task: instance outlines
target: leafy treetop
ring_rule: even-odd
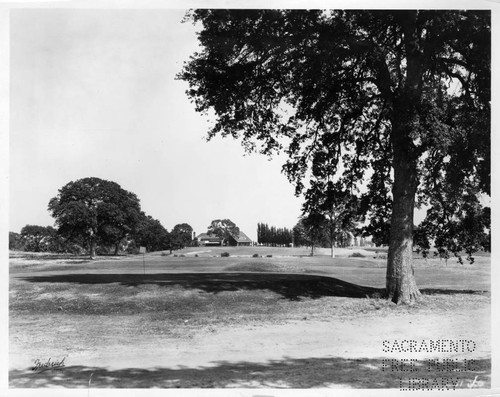
[[[240,139],[245,150],[271,154],[282,150],[289,156],[283,170],[295,185],[297,194],[314,185],[320,191],[333,181],[341,191],[359,196],[359,213],[370,221],[370,232],[382,239],[389,236],[386,294],[396,302],[406,302],[418,297],[412,269],[413,213],[415,206],[427,205],[429,216],[444,222],[457,222],[466,217],[461,208],[472,209],[477,207],[479,195],[490,193],[490,82],[491,12],[485,10],[250,10],[198,9],[187,16],[201,28],[198,34],[201,50],[193,55],[178,77],[189,83],[188,95],[200,112],[214,111],[215,123],[208,133],[209,139],[219,134]],[[432,238],[437,239],[449,229],[440,228]],[[438,202],[440,193],[448,205],[446,209]],[[464,245],[472,241],[464,237]]]
[[[224,241],[232,237],[237,238],[239,237],[240,231],[236,224],[229,219],[217,219],[212,221],[208,228],[208,234],[217,236],[219,238]]]
[[[48,210],[54,218],[60,234],[68,238],[82,239],[89,245],[91,256],[95,257],[95,247],[97,243],[116,243],[128,234],[132,232],[140,217],[140,203],[136,195],[121,188],[117,183],[93,177],[70,182],[60,189],[58,195],[50,200]]]

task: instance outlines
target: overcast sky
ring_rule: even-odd
[[[280,170],[284,159],[269,160],[260,154],[246,156],[238,141],[219,138],[207,143],[205,137],[210,124],[205,117],[197,113],[185,94],[187,83],[174,79],[184,63],[197,47],[195,28],[191,23],[181,23],[185,10],[93,10],[71,9],[26,9],[11,11],[10,60],[11,81],[10,146],[10,230],[18,232],[26,224],[53,225],[53,220],[47,212],[48,201],[68,182],[92,176],[116,182],[139,197],[143,211],[161,221],[169,231],[176,223],[188,222],[198,233],[205,231],[212,219],[229,218],[255,240],[257,222],[264,222],[281,227],[292,227],[300,214],[301,199],[294,196],[294,190]]]

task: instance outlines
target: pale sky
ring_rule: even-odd
[[[188,84],[174,79],[183,64],[197,48],[195,28],[191,23],[180,23],[186,11],[179,9],[115,9],[53,8],[11,9],[10,14],[10,57],[9,230],[17,232],[26,224],[53,225],[54,221],[47,211],[48,201],[68,182],[91,176],[114,181],[138,196],[143,210],[160,221],[169,231],[177,223],[189,223],[197,233],[204,232],[212,219],[230,218],[250,237],[256,240],[256,224],[261,221],[279,227],[293,227],[300,213],[302,198],[294,197],[294,189],[281,172],[284,157],[271,160],[257,153],[246,157],[238,141],[219,138],[207,143],[205,139],[210,123],[206,116],[196,113],[185,93]],[[416,211],[416,223],[423,218],[423,211]],[[422,7],[430,7],[435,3],[423,1]],[[483,6],[491,7],[489,2],[478,2]],[[449,3],[441,2],[442,7],[449,7]]]
[[[229,218],[254,240],[258,221],[279,227],[293,227],[299,215],[302,199],[294,196],[294,190],[280,170],[284,159],[269,160],[260,154],[246,156],[238,140],[218,138],[208,143],[204,140],[209,126],[207,118],[196,112],[185,94],[187,83],[173,79],[197,46],[194,26],[190,23],[181,23],[185,10],[94,10],[72,9],[25,9],[11,11],[10,50],[11,91],[10,104],[10,230],[18,232],[25,224],[54,225],[47,209],[48,201],[68,182],[92,176],[116,182],[139,197],[143,211],[161,221],[169,231],[177,223],[187,222],[199,233],[204,232],[212,219]]]

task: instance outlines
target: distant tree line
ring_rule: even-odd
[[[79,253],[88,252],[92,258],[99,254],[117,254],[121,251],[136,253],[142,245],[149,251],[170,250],[183,248],[191,244],[193,228],[187,223],[175,225],[170,233],[160,222],[140,209],[140,202],[136,195],[123,189],[117,183],[91,177],[70,182],[60,189],[58,195],[50,200],[48,210],[55,219],[56,229],[50,226],[26,225],[19,233],[9,232],[9,249],[36,252]]]
[[[9,232],[9,250],[14,250],[32,252],[44,252],[67,253],[80,253],[82,249],[81,246],[74,242],[69,241],[60,235],[55,228],[49,226],[27,225],[22,228],[20,233]]]
[[[258,243],[268,246],[290,246],[293,241],[293,234],[292,230],[285,228],[278,228],[274,226],[269,227],[268,224],[258,223],[257,228],[257,235]]]
[[[346,247],[350,245],[353,236],[360,234],[360,230],[356,229],[355,225],[353,221],[338,217],[334,218],[323,213],[316,212],[312,212],[300,217],[298,223],[291,229],[285,228],[280,228],[263,223],[258,223],[257,228],[257,233],[258,243],[267,246],[299,246],[311,247],[311,253],[315,247]]]

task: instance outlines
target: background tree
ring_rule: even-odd
[[[189,17],[200,26],[198,37],[202,49],[193,55],[178,77],[190,83],[188,93],[199,112],[214,111],[216,120],[208,134],[209,138],[219,135],[240,138],[246,150],[270,154],[284,149],[289,158],[283,169],[300,194],[307,176],[322,178],[326,172],[347,190],[361,197],[383,197],[364,207],[368,214],[378,212],[377,205],[390,201],[390,232],[386,279],[386,296],[394,302],[409,303],[420,296],[413,273],[413,219],[415,205],[433,205],[429,188],[433,180],[453,169],[461,170],[455,177],[475,180],[473,194],[489,193],[490,55],[490,11],[408,10],[194,10]],[[451,155],[453,148],[465,143],[468,151],[465,159]],[[459,191],[464,181],[445,176]],[[368,191],[362,191],[361,186],[368,186]]]
[[[23,242],[24,249],[27,251],[36,252],[46,252],[48,244],[50,237],[54,235],[55,231],[52,227],[48,227],[36,225],[25,225],[21,230],[20,236]]]
[[[296,225],[292,228],[293,238],[293,243],[294,247],[309,246],[311,245],[305,228],[301,219],[300,218]]]
[[[140,212],[139,201],[135,195],[122,189],[117,183],[92,177],[70,182],[61,188],[58,195],[50,200],[48,210],[55,219],[59,234],[69,239],[82,239],[88,247],[91,259],[96,257],[96,245],[99,241],[116,243],[123,236],[131,231],[137,219],[138,211]]]
[[[335,245],[345,240],[345,235],[349,235],[355,231],[358,218],[358,201],[356,196],[347,191],[345,191],[339,183],[335,183],[330,180],[324,181],[316,177],[311,181],[310,186],[305,195],[305,202],[303,206],[303,214],[323,214],[322,229],[327,236],[331,250],[331,258],[335,257],[334,249]]]
[[[323,246],[328,244],[327,229],[327,220],[324,215],[318,212],[311,212],[301,217],[298,223],[294,228],[294,241],[295,245],[303,245],[311,247],[311,256],[314,256],[314,248],[317,246]]]
[[[231,237],[235,238],[239,238],[240,231],[236,224],[229,219],[217,219],[212,221],[208,228],[207,234],[214,235],[221,239],[221,244],[224,245],[225,241]]]
[[[15,232],[10,232],[9,230],[9,250],[17,251],[21,251],[24,250],[24,245],[20,234]]]
[[[161,223],[160,221],[142,212],[141,212],[139,221],[132,235],[135,247],[144,246],[147,250],[149,252],[171,249],[172,245],[170,234]]]
[[[18,236],[13,246],[18,248],[11,248],[11,245],[9,244],[10,249],[16,249],[31,252],[73,253],[80,253],[81,247],[74,242],[70,242],[58,233],[57,230],[50,226],[27,225],[22,228],[21,234],[13,234]]]
[[[192,237],[193,229],[190,225],[186,223],[181,223],[183,224],[178,224],[174,226],[170,234],[171,241],[173,245],[182,249],[187,246],[190,246],[192,242]]]
[[[258,223],[257,228],[257,239],[259,244],[270,246],[289,246],[293,241],[292,231],[286,228],[278,228],[274,226],[269,227],[268,224]]]

